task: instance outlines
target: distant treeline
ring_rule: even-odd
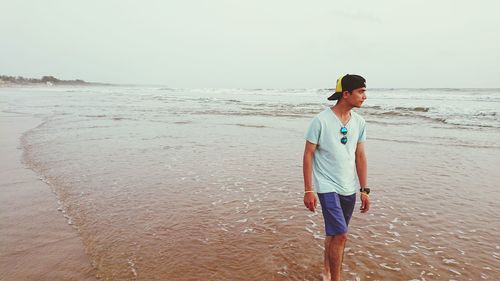
[[[32,78],[27,78],[20,76],[15,76],[17,77],[12,76],[0,75],[0,83],[23,84],[51,84],[55,85],[59,84],[70,85],[85,85],[96,84],[94,83],[87,82],[79,79],[73,80],[61,80],[55,77],[51,76],[44,76],[40,79]]]

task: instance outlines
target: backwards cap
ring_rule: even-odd
[[[345,75],[340,77],[337,81],[335,92],[335,93],[328,97],[328,100],[337,100],[341,97],[343,92],[345,91],[349,91],[350,92],[356,89],[366,87],[366,81],[362,76],[358,75],[351,74],[347,74]]]

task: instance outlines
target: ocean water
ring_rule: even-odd
[[[35,115],[43,120],[39,126],[25,133],[22,139],[25,164],[37,172],[56,194],[61,213],[78,232],[101,280],[318,280],[322,265],[323,223],[321,214],[308,212],[302,204],[302,157],[305,131],[312,117],[328,106],[328,89],[176,89],[157,87],[118,87],[53,88],[0,88],[0,109],[5,113]],[[369,89],[364,107],[356,110],[367,120],[369,184],[373,191],[372,208],[368,214],[355,213],[350,228],[350,238],[347,244],[343,276],[347,280],[500,280],[500,238],[496,233],[500,225],[500,176],[497,170],[500,163],[500,89]]]

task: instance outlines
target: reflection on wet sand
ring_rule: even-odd
[[[56,114],[46,108],[18,105],[17,110],[40,111],[48,116],[45,123],[25,135],[26,162],[54,189],[61,203],[61,209],[78,229],[87,252],[102,280],[319,280],[322,266],[323,226],[321,214],[308,212],[302,204],[301,162],[304,130],[316,109],[310,95],[297,93],[293,99],[281,93],[263,92],[257,98],[254,91],[236,102],[219,93],[204,92],[209,98],[199,99],[190,92],[159,93],[148,89],[136,93],[122,89],[127,95],[94,93],[58,95],[60,105]],[[370,111],[388,109],[381,107],[364,111],[369,125],[367,146],[370,185],[373,190],[373,206],[368,214],[354,213],[347,246],[343,278],[347,280],[459,280],[498,279],[500,274],[496,266],[500,256],[500,241],[495,233],[499,221],[493,215],[498,208],[499,191],[494,188],[500,178],[495,171],[499,157],[497,128],[463,128],[426,118],[407,116],[388,116]],[[237,114],[238,108],[231,107],[247,106],[253,114]],[[280,103],[305,106],[291,111]],[[432,114],[432,107],[427,110],[414,110],[415,114]],[[51,101],[46,96],[40,103]]]

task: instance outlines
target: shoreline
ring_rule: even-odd
[[[117,84],[97,83],[75,84],[69,84],[61,83],[49,85],[44,83],[31,83],[27,84],[9,83],[0,83],[0,88],[7,88],[5,89],[14,88],[51,88],[72,87],[76,87],[74,88],[83,87],[98,87],[117,86],[121,86]]]
[[[97,271],[92,267],[90,258],[86,255],[82,241],[76,230],[72,228],[58,210],[57,199],[49,186],[41,180],[39,176],[21,162],[23,153],[20,140],[24,133],[34,128],[41,123],[40,119],[28,115],[0,112],[0,129],[2,137],[0,141],[0,152],[2,156],[0,163],[0,173],[1,177],[0,186],[0,280],[97,280]]]
[[[235,276],[251,276],[257,280],[304,279],[315,280],[321,271],[324,229],[320,213],[310,214],[302,205],[300,155],[303,150],[303,133],[311,118],[325,107],[317,94],[299,90],[296,95],[272,91],[166,90],[144,88],[94,88],[89,90],[50,88],[39,90],[0,89],[0,133],[13,140],[3,145],[3,181],[25,181],[12,179],[16,173],[9,165],[21,161],[27,169],[19,169],[17,173],[28,174],[39,190],[23,193],[23,185],[0,187],[11,191],[0,193],[0,236],[0,253],[4,254],[6,245],[12,245],[8,256],[0,262],[0,281],[8,273],[4,280],[82,280],[91,264],[101,280],[204,280],[229,280]],[[494,234],[499,225],[494,216],[483,216],[499,209],[500,191],[494,187],[500,180],[497,170],[500,148],[483,148],[500,143],[498,130],[472,126],[500,122],[499,113],[491,101],[500,101],[500,92],[471,97],[476,91],[432,93],[413,103],[407,97],[420,96],[421,90],[380,93],[394,103],[373,99],[372,108],[360,113],[369,125],[368,141],[365,148],[370,167],[369,183],[373,188],[373,212],[368,215],[354,214],[346,249],[344,279],[408,280],[430,278],[475,280],[477,276],[500,280],[497,266],[500,241]],[[30,243],[37,232],[52,232],[50,222],[26,231],[33,223],[21,213],[39,214],[39,210],[48,210],[66,232],[74,233],[77,252],[86,252],[81,261],[75,260],[48,263],[44,260],[49,254],[61,261],[67,240],[45,239],[47,243],[57,243],[58,252],[44,248],[19,256],[15,254],[45,243]],[[69,263],[67,271],[49,279],[45,274]],[[29,268],[41,264],[37,273],[27,276],[23,263]],[[39,198],[49,200],[48,207],[33,208]],[[16,211],[8,221],[2,208]],[[457,125],[436,121],[440,118],[459,121]],[[64,214],[75,222],[69,230]],[[421,106],[430,108],[428,112],[413,110]],[[450,108],[440,106],[448,97]],[[398,110],[402,115],[383,114]],[[54,211],[59,206],[65,213]],[[2,272],[4,266],[12,272]]]

